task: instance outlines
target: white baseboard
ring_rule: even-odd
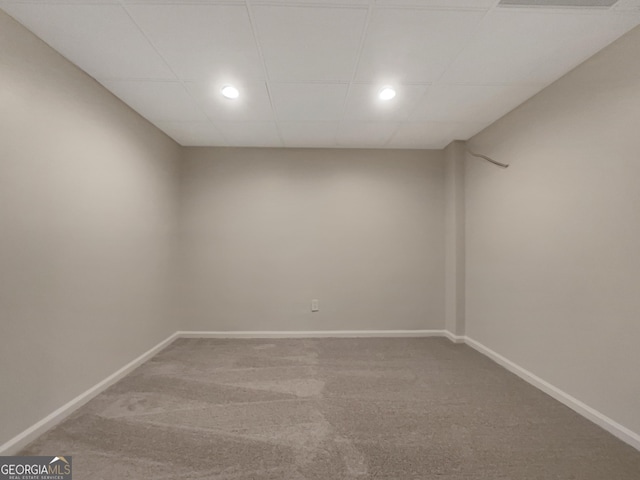
[[[21,433],[0,446],[0,455],[4,456],[9,455],[14,455],[23,448],[45,432],[59,423],[75,411],[100,393],[135,369],[168,345],[179,336],[176,332],[108,377],[76,397]]]
[[[490,358],[497,363],[560,402],[636,449],[640,451],[640,435],[621,425],[605,415],[558,388],[485,346],[482,344],[468,337],[464,337],[464,343]]]
[[[444,336],[454,343],[465,343],[465,336],[461,336],[453,334],[452,332],[448,330],[444,330]]]
[[[442,337],[446,335],[444,330],[340,330],[330,331],[325,331],[178,331],[177,334],[180,338],[331,338],[342,337],[346,338],[387,337]]]
[[[490,358],[500,365],[554,398],[638,450],[640,450],[640,435],[623,426],[601,413],[478,342],[466,336],[458,336],[446,330],[365,330],[361,331],[340,330],[336,331],[178,331],[173,334],[102,381],[89,389],[24,431],[0,446],[0,455],[13,455],[46,431],[53,427],[83,405],[146,361],[167,346],[177,338],[328,338],[405,337],[445,337],[455,343],[464,343]]]

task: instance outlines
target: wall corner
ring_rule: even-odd
[[[466,141],[453,141],[444,149],[445,167],[445,319],[446,329],[454,335],[459,336],[465,335],[465,177]]]

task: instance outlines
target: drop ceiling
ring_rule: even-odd
[[[183,146],[328,147],[365,148],[442,148],[455,139],[467,140],[629,30],[640,24],[640,0],[621,0],[609,7],[592,8],[541,6],[501,5],[498,0],[61,0],[23,1],[0,0],[0,7]],[[237,85],[242,95],[236,100],[225,99],[219,92],[224,84]],[[398,95],[385,103],[376,97],[383,85],[394,85]],[[559,3],[537,0],[532,3]]]

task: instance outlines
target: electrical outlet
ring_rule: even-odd
[[[311,299],[311,310],[312,312],[316,312],[319,311],[319,302],[317,299],[313,299],[312,301]]]

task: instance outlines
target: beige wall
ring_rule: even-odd
[[[187,330],[326,330],[443,329],[444,325],[444,239],[443,154],[435,151],[186,148],[182,166],[181,245],[183,271],[178,282],[183,301],[179,316]],[[310,299],[319,299],[320,312],[310,313]]]
[[[468,159],[466,200],[467,282],[467,331],[468,335],[640,435],[640,347],[640,145],[640,28],[637,28],[471,140],[474,149],[512,165],[506,171],[476,159]]]
[[[155,345],[177,329],[166,309],[169,263],[176,194],[174,173],[179,147],[84,74],[0,11],[0,196],[0,445]]]

